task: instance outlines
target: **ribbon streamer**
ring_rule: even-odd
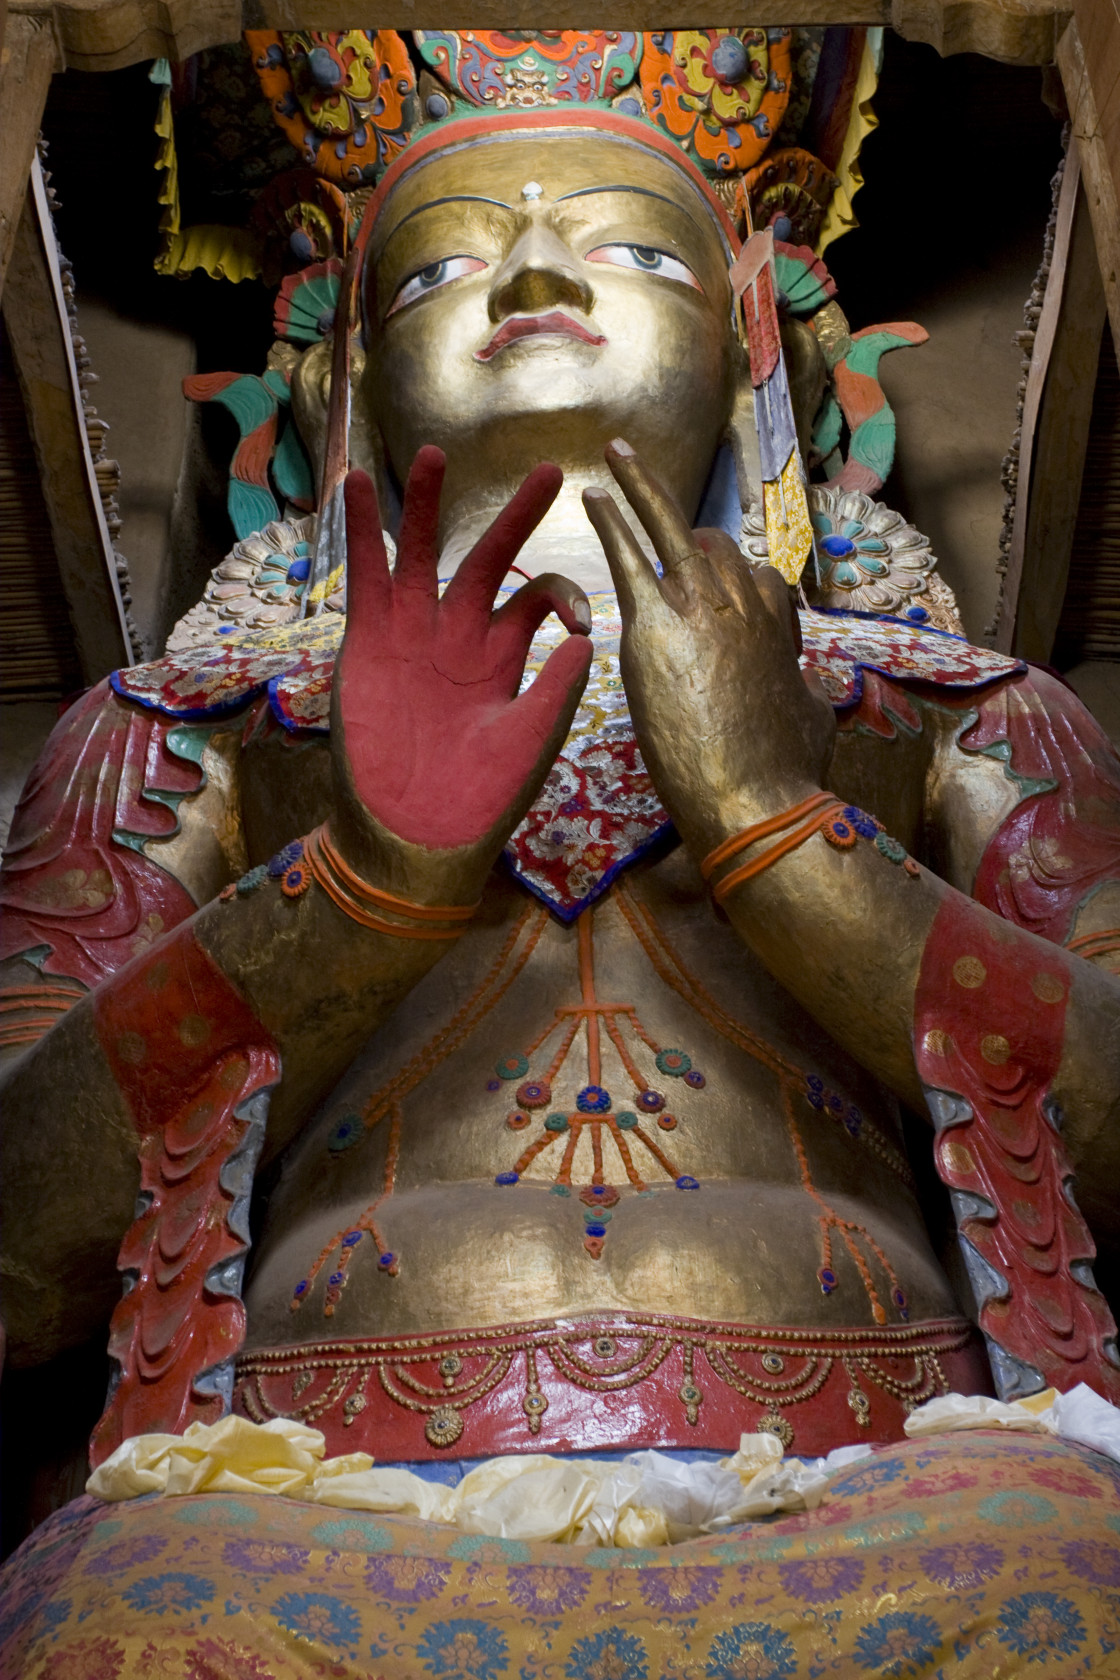
[[[814,546],[806,495],[805,475],[799,452],[791,398],[780,340],[775,281],[773,231],[767,228],[749,237],[731,271],[741,337],[749,352],[763,485],[763,494],[769,561],[792,587],[797,585]]]

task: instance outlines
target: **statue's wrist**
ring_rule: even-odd
[[[354,814],[340,802],[325,827],[329,843],[346,867],[371,888],[398,896],[422,906],[475,904],[481,895],[492,861],[475,847],[433,850],[400,838],[365,810]]]
[[[710,807],[678,822],[689,849],[699,862],[740,833],[756,824],[776,818],[822,791],[818,784],[806,778],[738,789]]]

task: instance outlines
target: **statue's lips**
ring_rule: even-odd
[[[474,359],[486,363],[508,345],[518,340],[537,335],[562,336],[595,346],[602,346],[607,341],[603,335],[592,333],[564,313],[556,311],[540,316],[513,317],[503,321],[486,346],[475,353]]]

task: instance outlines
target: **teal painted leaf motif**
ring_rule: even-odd
[[[282,495],[291,501],[312,506],[314,499],[311,464],[294,422],[289,418],[282,433],[272,461],[272,474],[277,487]]]
[[[895,442],[895,422],[893,412],[885,401],[883,407],[856,428],[851,438],[850,456],[869,468],[876,474],[881,482],[887,478],[894,458]]]
[[[814,313],[826,303],[835,290],[822,263],[818,261],[810,264],[784,250],[776,250],[774,259],[777,290],[784,294],[786,310],[796,316],[806,316]]]
[[[894,349],[913,345],[915,341],[901,334],[888,331],[879,331],[854,339],[844,359],[846,366],[853,372],[875,378],[882,355]]]
[[[307,344],[315,343],[332,332],[340,285],[338,272],[326,272],[328,265],[323,264],[285,280],[277,301],[275,323],[280,335],[292,342]]]
[[[840,406],[834,394],[828,390],[823,399],[814,423],[811,439],[812,448],[823,461],[840,445],[843,418]]]
[[[264,528],[269,523],[280,518],[279,509],[271,493],[262,488],[235,478],[230,481],[228,496],[228,508],[237,538],[242,539]]]

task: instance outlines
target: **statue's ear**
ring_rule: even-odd
[[[749,360],[745,346],[735,342],[735,374],[732,409],[727,434],[727,442],[733,455],[739,491],[739,499],[744,512],[761,494],[761,470]]]
[[[808,322],[789,315],[780,316],[780,333],[798,436],[803,462],[808,460],[813,425],[828,383],[828,368],[820,342]]]
[[[326,447],[327,419],[331,385],[332,339],[326,338],[309,347],[301,356],[291,378],[291,399],[293,415],[301,437],[312,460],[316,488],[320,484]],[[367,471],[375,484],[384,522],[392,529],[397,498],[387,467],[383,443],[362,390],[367,357],[358,334],[354,334],[350,346],[351,396],[348,447],[349,466]]]

